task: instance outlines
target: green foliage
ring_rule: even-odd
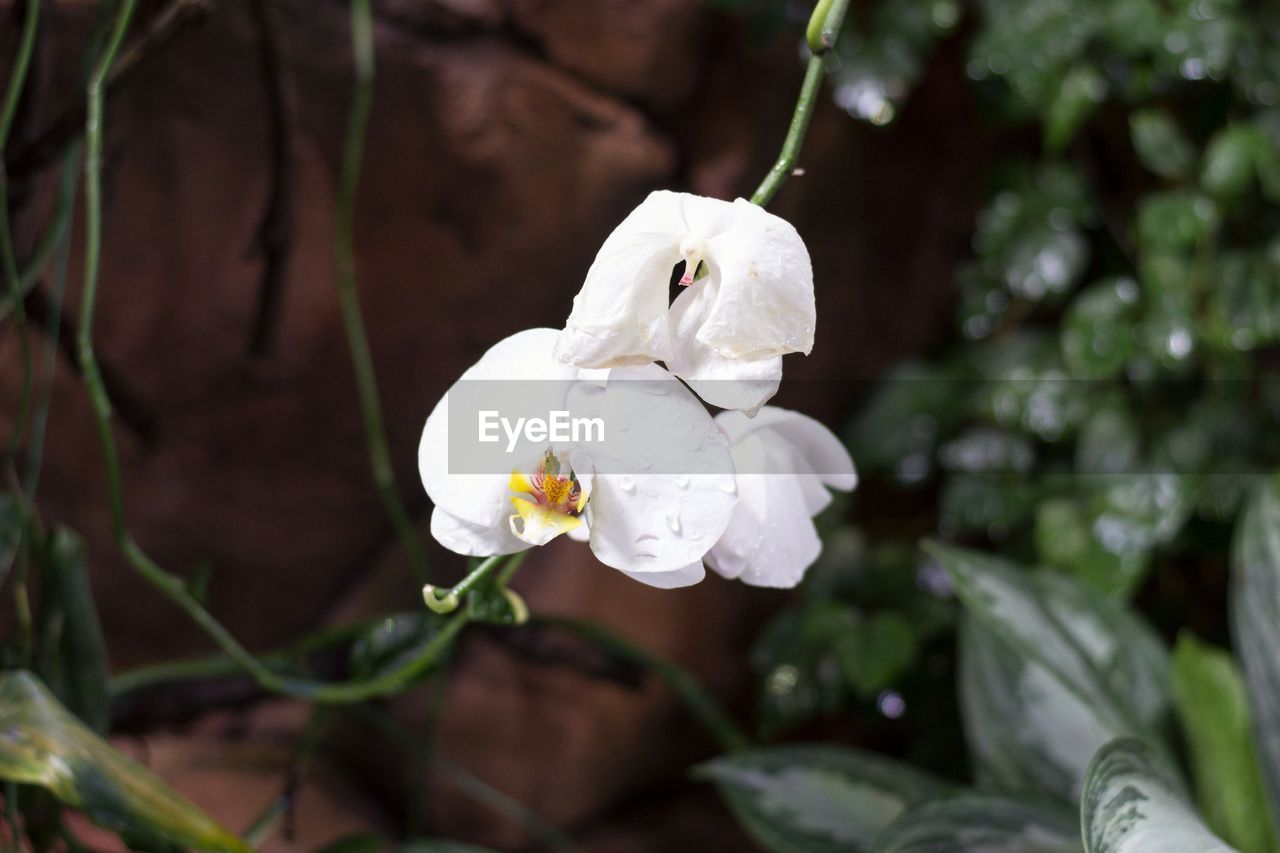
[[[1124,738],[1107,743],[1097,754],[1090,765],[1081,804],[1082,826],[1086,853],[1230,853],[1234,850],[1212,834],[1196,814],[1185,793],[1181,781],[1163,758],[1139,740]]]
[[[1071,812],[1033,800],[1021,800],[990,794],[964,793],[952,797],[929,801],[906,812],[877,839],[875,853],[944,853],[961,847],[965,850],[982,851],[1017,851],[1021,853],[1078,853],[1082,850],[1077,816]]]
[[[768,850],[788,853],[871,852],[876,838],[894,819],[915,804],[943,795],[949,787],[924,773],[883,757],[833,745],[758,748],[730,754],[698,767],[697,776],[713,782],[745,828]]]
[[[1260,764],[1269,795],[1273,821],[1280,827],[1280,657],[1275,653],[1280,647],[1280,481],[1272,478],[1258,485],[1238,528],[1232,551],[1231,625],[1236,650],[1240,656],[1247,683]]]
[[[918,595],[914,555],[905,549],[869,549],[862,537],[848,529],[829,532],[820,561],[811,568],[801,588],[801,599],[778,613],[762,630],[752,651],[752,665],[762,678],[758,704],[761,728],[766,734],[784,731],[817,716],[833,716],[853,703],[868,707],[882,692],[901,685],[907,673],[919,662],[926,644],[949,628],[953,617],[942,600]]]
[[[84,542],[78,535],[64,528],[57,528],[43,546],[42,573],[43,598],[38,629],[40,644],[39,674],[67,708],[98,733],[106,734],[110,723],[109,672],[106,647],[88,579]]]
[[[43,787],[67,805],[84,810],[96,823],[117,832],[132,844],[151,849],[170,849],[175,846],[214,851],[248,851],[250,847],[166,786],[160,778],[113,748],[73,716],[35,676],[23,671],[10,671],[0,676],[0,779]]]
[[[990,556],[935,545],[930,548],[952,577],[956,593],[970,613],[960,639],[961,671],[959,686],[968,741],[977,779],[1000,789],[1035,792],[1070,805],[1076,802],[1089,758],[1104,742],[1127,734],[1147,736],[1164,749],[1171,707],[1165,653],[1154,634],[1137,618],[1096,593],[1057,574],[1034,575]]]
[[[1183,634],[1175,647],[1172,660],[1174,694],[1191,761],[1196,799],[1207,825],[1225,840],[1245,851],[1272,853],[1278,849],[1270,830],[1270,817],[1249,725],[1250,721],[1245,688],[1240,671],[1229,654],[1201,643],[1188,634]]]

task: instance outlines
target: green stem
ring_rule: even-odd
[[[485,559],[457,584],[442,594],[440,589],[428,584],[423,589],[424,602],[428,608],[437,613],[450,613],[458,608],[464,596],[470,592],[477,586],[495,569],[510,557],[510,561],[501,576],[503,586],[524,560],[526,553],[522,552],[515,555],[495,555]]]
[[[126,526],[119,455],[110,423],[111,406],[94,354],[92,332],[98,282],[101,245],[101,169],[104,99],[104,83],[126,31],[137,0],[121,0],[107,44],[88,81],[87,94],[85,173],[85,262],[78,350],[107,470],[109,503],[113,536],[127,562],[147,581],[176,604],[264,689],[315,702],[354,702],[399,691],[426,670],[466,622],[465,613],[447,623],[419,654],[392,672],[370,680],[334,684],[279,675],[253,656],[206,610],[181,578],[167,571],[150,558],[132,538]]]
[[[24,300],[39,279],[55,252],[64,242],[71,224],[76,186],[74,167],[71,167],[71,181],[60,178],[57,204],[54,216],[25,266],[18,275],[17,299],[11,290],[0,297],[0,321],[13,310],[19,299]],[[64,161],[77,162],[79,157],[77,144],[72,144]],[[66,175],[65,168],[62,174]]]
[[[812,55],[808,61],[803,83],[779,157],[751,198],[751,202],[762,207],[767,206],[784,182],[791,176],[808,129],[825,69],[825,54],[834,46],[848,6],[848,0],[821,0],[815,9],[807,31],[807,42]]]
[[[237,677],[244,674],[244,667],[235,660],[225,655],[215,655],[207,658],[171,661],[148,665],[129,670],[111,677],[108,690],[114,698],[158,684],[182,681],[203,680]],[[366,633],[383,621],[384,617],[321,629],[306,635],[286,648],[260,656],[260,660],[269,667],[285,667],[292,662],[336,645],[345,644]]]
[[[49,297],[49,308],[44,331],[45,347],[39,391],[32,417],[28,439],[27,458],[23,487],[30,501],[34,502],[39,484],[48,418],[56,372],[70,250],[70,224],[77,186],[77,165],[79,158],[79,144],[73,144],[64,156],[59,183],[57,223],[50,227],[46,240],[57,251]],[[23,294],[28,288],[24,277],[29,273],[33,283],[44,264],[41,251],[37,251],[37,256],[24,275]],[[0,318],[4,307],[0,305]]]
[[[427,583],[428,577],[425,550],[399,494],[390,457],[374,367],[357,294],[354,241],[355,206],[368,121],[372,103],[375,61],[370,0],[351,0],[352,43],[356,81],[347,125],[338,196],[335,246],[339,303],[357,387],[373,480],[384,508],[398,536],[411,568],[420,583]]]
[[[567,617],[541,616],[536,618],[539,622],[572,631],[600,646],[623,660],[648,670],[665,682],[692,714],[727,752],[745,748],[750,743],[746,736],[705,690],[696,678],[677,664],[595,623]]]
[[[4,157],[8,139],[25,84],[34,48],[42,0],[26,0],[24,20],[17,53],[0,114],[0,259],[14,306],[15,330],[18,336],[22,371],[22,379],[17,416],[10,442],[10,452],[15,451],[20,445],[25,428],[31,398],[32,370],[30,346],[26,333],[26,315],[9,218],[8,178],[4,171]]]

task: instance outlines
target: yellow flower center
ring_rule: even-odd
[[[546,544],[557,536],[581,526],[583,522],[580,516],[586,506],[588,494],[571,470],[549,450],[531,476],[518,470],[513,471],[509,483],[510,490],[529,497],[510,496],[517,513],[509,517],[510,529],[517,538],[534,545]],[[567,475],[562,474],[562,468],[567,470]]]

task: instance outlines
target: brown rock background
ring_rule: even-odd
[[[335,291],[332,247],[336,172],[351,85],[346,6],[331,0],[271,2],[296,110],[289,147],[294,163],[288,265],[275,354],[250,358],[246,348],[264,268],[256,237],[272,184],[271,105],[260,65],[260,32],[246,0],[219,0],[202,23],[184,30],[112,95],[108,111],[104,254],[96,334],[101,357],[134,405],[118,420],[130,530],[158,562],[184,575],[210,565],[209,606],[250,649],[269,650],[318,625],[417,605],[418,597],[372,487]],[[359,285],[401,489],[425,537],[429,507],[415,476],[415,443],[425,415],[454,377],[494,341],[529,325],[559,325],[598,245],[617,221],[650,190],[664,186],[724,197],[749,194],[777,152],[801,77],[793,32],[766,46],[750,42],[735,19],[692,0],[384,0],[377,4],[378,76],[357,215]],[[957,61],[945,51],[897,122],[884,130],[854,122],[823,99],[801,159],[807,175],[790,180],[772,207],[797,225],[812,251],[821,312],[814,355],[788,358],[785,403],[837,424],[857,401],[858,384],[802,381],[867,379],[935,342],[950,324],[951,265],[966,252],[986,138],[975,122]],[[533,656],[517,642],[480,630],[460,645],[438,730],[441,753],[598,851],[745,845],[710,792],[688,781],[684,768],[715,750],[659,684],[632,688]],[[760,619],[782,596],[712,581],[687,591],[645,589],[594,563],[586,550],[561,542],[532,556],[516,582],[534,610],[593,618],[690,667],[746,719],[747,649]],[[93,580],[115,669],[212,651],[208,639],[119,559],[110,542],[103,466],[83,386],[65,359],[58,365],[39,510],[89,537]],[[238,828],[267,800],[306,715],[251,703],[212,720],[171,713],[144,725],[156,767],[211,812]],[[414,792],[415,757],[346,720],[297,806],[296,822],[314,827],[277,849],[310,849],[357,825],[395,832]],[[39,54],[38,99],[22,114],[28,133],[71,103],[91,4],[61,1],[50,8]],[[513,849],[530,843],[527,832],[437,774],[422,805],[430,833]],[[48,212],[51,172],[29,184],[16,223],[20,250],[29,250]],[[0,346],[5,411],[13,411],[18,379],[15,337],[7,329]],[[428,693],[422,690],[391,705],[393,713],[420,730]],[[462,562],[432,545],[432,570],[449,578]],[[3,8],[3,47],[12,55],[13,8]],[[78,301],[78,233],[69,277],[71,305]],[[144,2],[139,21],[161,7]]]

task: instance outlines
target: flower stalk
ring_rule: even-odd
[[[354,234],[355,207],[375,78],[375,60],[370,0],[352,0],[351,19],[355,85],[347,126],[339,186],[335,242],[339,304],[355,377],[373,480],[384,508],[395,530],[415,577],[422,583],[428,578],[425,550],[399,494],[391,461],[370,347],[362,317],[356,285]]]
[[[848,0],[821,0],[815,8],[806,31],[806,39],[811,55],[808,61],[804,80],[779,157],[750,199],[753,204],[766,207],[793,171],[807,132],[825,71],[825,54],[834,47],[848,7]]]

